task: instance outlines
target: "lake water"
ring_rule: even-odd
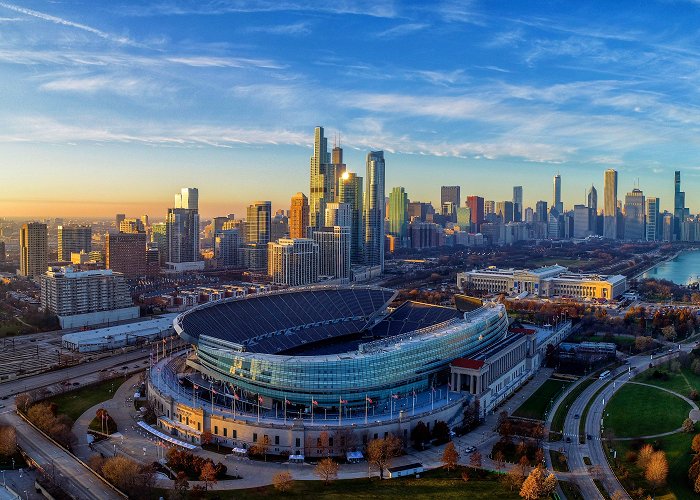
[[[700,251],[688,251],[681,253],[673,259],[659,264],[642,275],[643,278],[665,279],[681,285],[685,285],[691,282],[700,281]]]

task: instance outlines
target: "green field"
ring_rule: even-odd
[[[567,481],[559,481],[559,484],[566,497],[567,500],[585,500],[577,484]]]
[[[698,497],[693,491],[687,480],[687,472],[693,455],[689,452],[693,434],[679,433],[648,442],[659,444],[661,448],[666,454],[669,464],[669,474],[667,482],[667,487],[656,494],[656,499],[670,500],[674,499],[683,500],[697,499]],[[625,462],[624,458],[627,451],[633,449],[632,441],[615,441],[611,446],[617,451],[618,461],[622,463],[629,472],[629,479],[621,481],[628,490],[632,482],[639,483],[644,483],[640,470],[632,463]]]
[[[563,427],[568,410],[568,409],[584,390],[596,380],[593,378],[589,378],[582,381],[574,388],[571,391],[560,403],[554,416],[552,422],[550,429],[553,433],[562,433]]]
[[[362,499],[371,500],[378,498],[445,499],[520,499],[517,491],[511,492],[498,481],[498,474],[490,473],[483,479],[477,477],[471,471],[469,480],[465,483],[461,478],[460,471],[447,472],[441,468],[423,473],[419,479],[411,477],[381,481],[377,478],[338,480],[326,485],[319,481],[294,481],[291,491],[283,493],[278,492],[271,486],[257,488],[211,492],[204,498],[235,499],[255,499],[272,497],[302,499],[325,498],[358,500]]]
[[[605,428],[613,431],[616,437],[635,437],[658,434],[675,430],[679,428],[687,417],[691,408],[685,401],[667,392],[651,387],[634,384],[626,384],[612,397],[605,410],[606,416],[604,420]]]
[[[662,380],[653,378],[652,374],[654,370],[650,369],[634,378],[632,380],[666,388],[688,397],[691,390],[700,390],[700,375],[697,375],[687,368],[682,368],[680,373],[668,373],[669,380]]]
[[[74,422],[89,408],[101,402],[111,399],[113,395],[112,388],[115,392],[124,379],[119,377],[118,379],[110,380],[87,386],[49,398],[48,401],[56,403],[58,407],[58,413],[67,415]]]
[[[570,385],[570,382],[561,380],[547,379],[513,414],[513,416],[540,420],[544,420],[545,416],[545,412],[549,409],[552,400],[556,398],[564,389]]]

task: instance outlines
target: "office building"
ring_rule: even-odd
[[[134,306],[128,286],[122,274],[107,270],[77,271],[70,267],[56,267],[50,269],[40,277],[41,287],[41,303],[43,307],[57,315],[62,328],[76,328],[131,319],[139,317],[139,306]]]
[[[145,227],[141,219],[131,218],[125,218],[120,224],[118,230],[123,233],[140,233],[145,232]]]
[[[481,224],[484,222],[485,213],[484,202],[484,198],[477,196],[471,196],[467,197],[466,204],[469,209],[470,209],[471,215],[472,231],[479,232]]]
[[[445,207],[447,203],[452,204],[447,206],[452,208],[453,212],[449,213],[445,213],[443,209],[443,215],[449,218],[449,220],[454,221],[455,213],[456,208],[460,206],[460,202],[461,198],[460,193],[460,186],[441,186],[441,207]]]
[[[176,193],[175,196],[174,208],[180,208],[198,211],[198,188],[182,188],[180,193]]]
[[[348,204],[350,208],[351,218],[350,232],[351,238],[351,262],[354,264],[361,264],[364,260],[364,222],[363,183],[363,179],[355,174],[347,171],[341,176],[338,188],[338,202]]]
[[[656,241],[662,239],[661,228],[662,222],[660,216],[659,202],[661,201],[656,197],[648,197],[646,200],[645,213],[646,211],[646,227],[645,236],[647,241]]]
[[[117,213],[115,219],[115,228],[118,232],[121,223],[126,217],[126,215],[122,213]]]
[[[256,201],[247,207],[246,230],[246,243],[265,245],[270,241],[271,201]]]
[[[592,184],[588,192],[587,197],[587,204],[588,208],[592,209],[594,215],[597,215],[597,191]]]
[[[243,245],[243,238],[239,229],[231,229],[218,232],[215,237],[215,243],[214,247],[215,253],[215,257],[219,266],[224,267],[234,267],[232,268],[242,267],[242,258],[240,250]]]
[[[327,203],[326,205],[324,223],[325,221],[325,227],[341,226],[350,228],[352,224],[352,215],[350,205],[347,203],[340,203],[334,202],[332,203]]]
[[[302,192],[298,192],[292,196],[291,201],[289,220],[289,237],[293,239],[306,237],[307,229],[309,226],[309,205],[308,198]]]
[[[535,212],[531,207],[527,207],[525,210],[524,221],[527,223],[531,223],[535,221]]]
[[[443,233],[443,229],[439,224],[424,222],[414,221],[409,224],[409,230],[410,244],[412,249],[416,249],[437,248],[442,246],[444,237]]]
[[[613,169],[607,169],[604,175],[604,226],[603,237],[611,239],[618,239],[617,229],[618,224],[617,217],[617,171]]]
[[[268,242],[268,274],[274,284],[293,286],[309,285],[318,281],[319,249],[318,245],[310,238],[286,239],[282,238],[277,242]]]
[[[108,233],[106,236],[105,249],[106,247],[106,268],[122,274],[128,278],[134,278],[146,275],[146,259],[147,237],[145,233]]]
[[[347,167],[344,163],[343,158],[343,149],[339,146],[338,138],[334,142],[334,147],[331,154],[331,170],[334,176],[331,188],[332,188],[332,200],[337,201],[338,192],[338,188],[340,180],[347,169]]]
[[[350,276],[350,268],[351,238],[349,226],[336,226],[332,227],[324,227],[313,232],[313,241],[317,244],[319,260],[318,271],[318,276],[329,277],[342,280],[344,282],[349,280]]]
[[[4,264],[6,261],[6,247],[4,242],[0,241],[0,264]]]
[[[496,210],[495,209],[495,201],[491,200],[486,200],[484,203],[484,215],[495,214]]]
[[[472,290],[484,291],[493,294],[500,294],[542,297],[549,298],[557,296],[575,298],[581,300],[603,299],[610,300],[621,296],[627,289],[626,278],[621,275],[582,274],[569,272],[567,268],[556,265],[531,270],[523,269],[508,269],[490,268],[458,273],[457,282],[459,289],[468,292]]]
[[[523,211],[523,186],[513,186],[513,200],[512,198],[513,205],[513,220],[516,222],[522,222],[524,214]]]
[[[590,224],[592,220],[591,215],[592,209],[583,205],[574,205],[574,230],[573,234],[574,238],[585,238],[593,234],[594,234]]]
[[[78,253],[82,252],[89,253],[92,249],[92,230],[90,226],[86,225],[59,225],[57,229],[58,239],[58,261],[69,261],[72,253]]]
[[[503,223],[508,223],[514,221],[514,206],[512,201],[501,201],[496,203],[495,211],[498,216]]]
[[[397,237],[401,240],[406,239],[408,220],[408,196],[403,187],[394,187],[391,192],[389,198],[389,233]],[[443,194],[447,186],[442,186]],[[460,187],[454,186],[449,187],[457,188],[457,194]]]
[[[327,140],[324,135],[324,131],[323,127],[316,127],[314,134],[314,148],[313,155],[310,159],[310,190],[309,201],[310,223],[310,227],[318,227],[322,226],[326,203],[335,201],[334,197],[335,169],[327,149]]]
[[[168,256],[168,249],[167,226],[167,222],[159,222],[151,225],[150,242],[154,244],[158,250],[159,254],[160,266],[164,265]]]
[[[34,277],[42,274],[47,271],[48,263],[48,234],[47,225],[39,222],[25,223],[20,230],[20,275],[28,277]]]
[[[665,213],[661,216],[662,220],[662,237],[663,241],[668,242],[673,241],[674,233],[673,235],[674,225],[674,216],[672,213],[664,212]]]
[[[687,209],[685,207],[685,192],[681,191],[681,180],[680,171],[675,171],[674,178],[674,210],[673,214],[674,218],[674,239],[677,240],[681,239],[680,234],[681,223],[686,219],[689,214]]]
[[[548,222],[548,205],[546,201],[541,200],[536,203],[534,218],[535,221],[544,222]]]
[[[625,198],[624,215],[624,238],[627,240],[638,241],[646,239],[645,224],[645,199],[642,191],[636,188],[631,192],[627,193]]]
[[[145,230],[149,228],[149,219],[148,215],[145,215],[145,214],[141,216],[140,219]]]
[[[558,174],[556,174],[553,179],[553,206],[559,214],[563,214],[563,204],[561,196],[561,176]]]
[[[180,269],[184,270],[184,266],[174,266],[174,264],[181,264],[199,262],[203,262],[199,253],[199,215],[196,210],[185,208],[173,208],[168,210],[166,222],[166,236],[168,244],[168,250],[166,264],[173,269]]]
[[[456,212],[457,224],[462,231],[470,232],[471,226],[471,210],[467,207],[458,207]]]
[[[367,154],[366,167],[366,186],[364,204],[365,242],[365,264],[371,267],[377,266],[380,272],[384,272],[384,256],[385,234],[384,228],[385,210],[385,163],[383,151],[373,151]]]

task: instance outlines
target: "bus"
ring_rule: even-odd
[[[604,379],[608,378],[611,374],[611,373],[608,369],[600,374],[599,379]]]

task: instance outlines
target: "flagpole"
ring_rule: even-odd
[[[287,403],[286,394],[284,394],[284,422],[286,426],[287,418]]]
[[[412,404],[412,415],[415,415],[415,405],[416,397],[415,390],[413,391]]]
[[[212,409],[212,415],[214,412],[214,393],[213,384],[211,388],[210,386],[211,399]]]
[[[339,426],[342,425],[342,395],[339,399]]]
[[[366,408],[365,417],[365,424],[367,424],[368,414],[368,401],[367,396],[366,394],[365,403]]]
[[[313,397],[312,395],[311,402],[311,422],[313,425],[314,415],[314,408],[313,401]]]
[[[259,423],[260,419],[260,396],[258,393],[257,406],[257,420]]]

